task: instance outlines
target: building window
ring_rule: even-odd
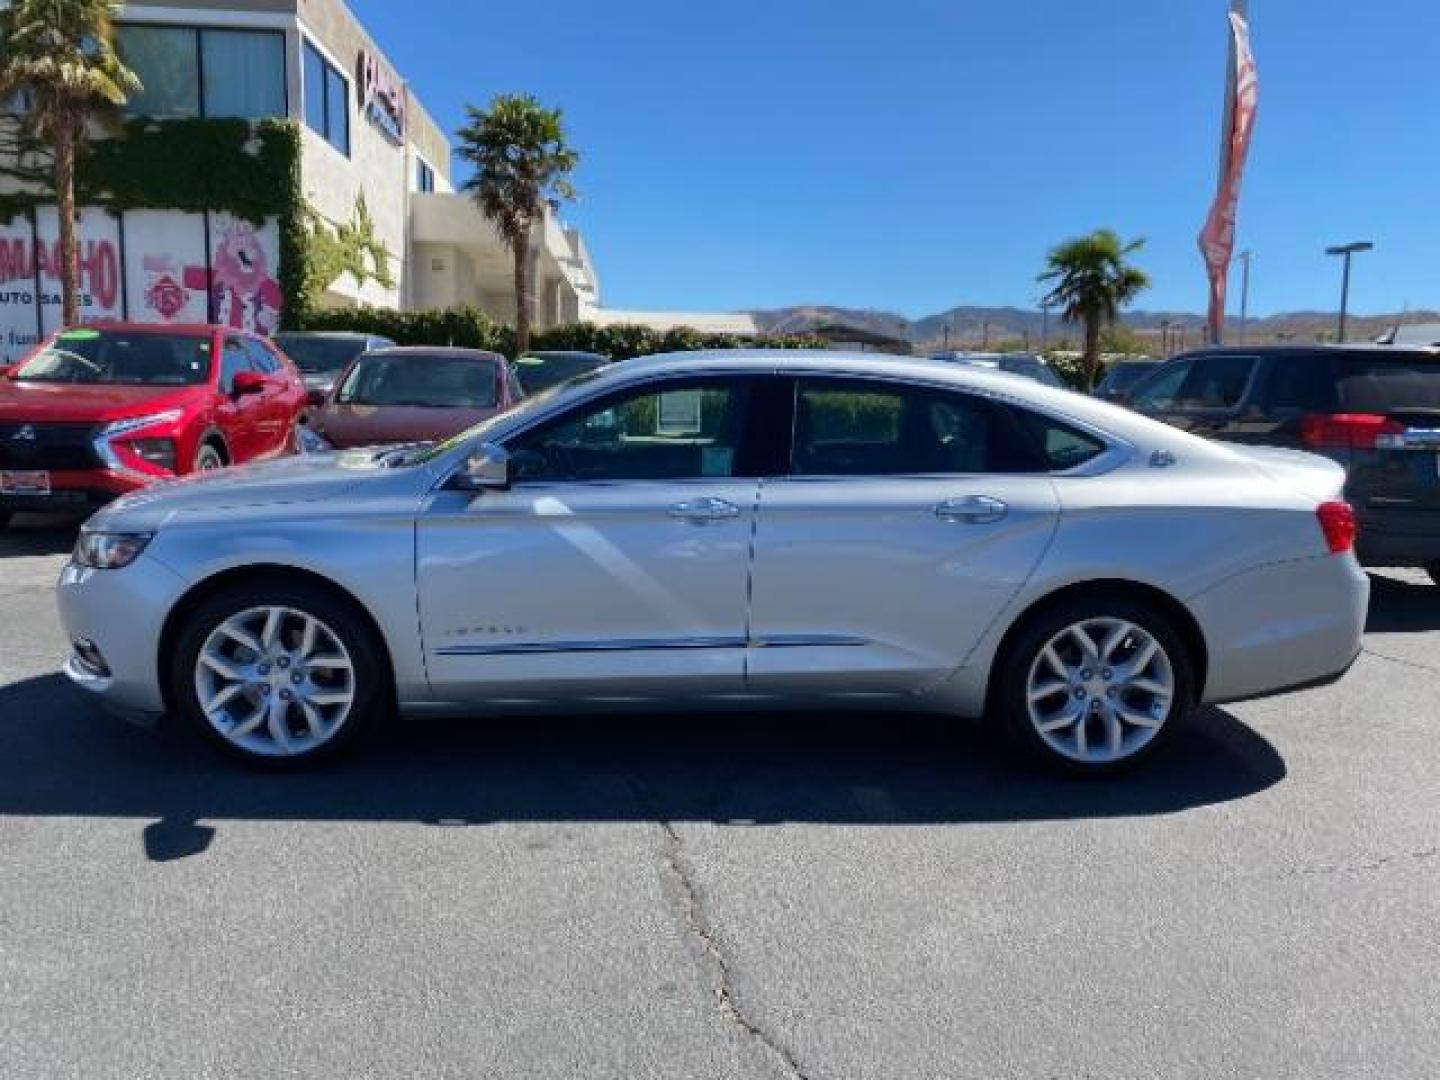
[[[348,157],[350,152],[349,82],[310,42],[306,41],[303,48],[304,113],[307,125],[339,151]]]
[[[284,34],[278,31],[257,31],[123,24],[117,27],[117,40],[122,58],[140,79],[144,89],[130,98],[125,110],[132,115],[160,118],[225,117],[257,119],[287,115]]]
[[[229,30],[203,30],[201,34],[204,114],[208,117],[233,117],[253,119],[286,115],[284,36],[276,32]]]
[[[416,162],[416,191],[423,193],[430,193],[435,191],[435,174],[433,169],[425,162],[417,157]]]

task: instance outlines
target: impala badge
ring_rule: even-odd
[[[11,437],[12,441],[34,441],[36,437],[36,433],[33,426],[27,424],[18,429]]]

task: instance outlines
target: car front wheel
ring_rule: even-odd
[[[210,442],[202,445],[197,453],[193,471],[198,472],[213,471],[223,468],[225,463],[219,451]]]
[[[1024,749],[1043,763],[1070,773],[1105,774],[1129,769],[1159,750],[1187,720],[1194,707],[1194,673],[1187,647],[1169,620],[1149,606],[1124,600],[1107,601],[1097,598],[1071,601],[1045,611],[1025,625],[1003,658],[995,701],[1011,734]]]
[[[351,744],[374,722],[385,698],[384,653],[362,614],[342,599],[308,583],[275,581],[228,588],[207,599],[186,619],[172,654],[171,697],[185,719],[208,741],[226,753],[255,764],[284,767],[329,756]]]

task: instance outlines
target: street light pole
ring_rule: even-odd
[[[1239,336],[1241,345],[1246,343],[1247,337],[1248,303],[1248,297],[1250,274],[1250,266],[1253,255],[1251,251],[1245,250],[1235,255],[1235,260],[1242,263],[1242,283]]]
[[[1373,242],[1360,241],[1342,245],[1332,246],[1325,249],[1327,255],[1343,257],[1341,298],[1338,323],[1338,341],[1343,344],[1346,339],[1346,331],[1351,260],[1353,254],[1373,250]]]

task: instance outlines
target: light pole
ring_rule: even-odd
[[[1325,253],[1332,256],[1339,256],[1343,258],[1342,287],[1338,326],[1338,343],[1344,343],[1346,339],[1346,328],[1351,258],[1353,254],[1373,250],[1373,242],[1360,241],[1347,244],[1327,247]]]
[[[1240,344],[1246,344],[1248,307],[1248,295],[1250,275],[1250,265],[1254,254],[1247,249],[1237,254],[1234,259],[1242,264],[1242,282],[1240,320]]]
[[[1040,342],[1040,351],[1044,352],[1048,345],[1048,319],[1050,304],[1042,302],[1040,306],[1042,317],[1042,322]]]

